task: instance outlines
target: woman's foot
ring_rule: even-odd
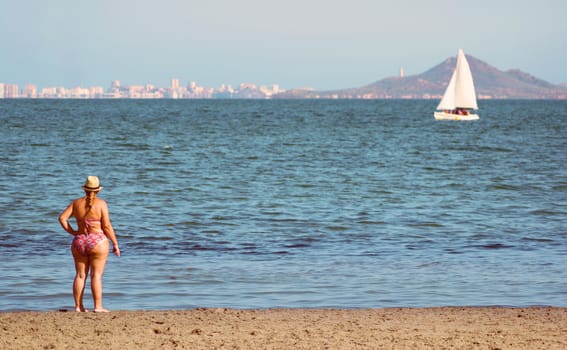
[[[96,313],[106,313],[111,312],[107,309],[103,308],[100,308],[92,310]]]
[[[75,307],[75,312],[86,312],[85,308],[82,306],[77,306],[79,307]]]

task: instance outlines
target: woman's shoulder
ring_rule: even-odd
[[[84,197],[81,197],[74,199],[72,202],[73,205],[81,205],[79,204],[84,203],[85,199]]]
[[[94,202],[94,207],[97,207],[103,209],[107,208],[107,203],[104,199],[100,198],[97,197]]]

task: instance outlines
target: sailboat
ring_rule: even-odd
[[[434,114],[435,120],[479,120],[478,114],[471,114],[471,110],[478,109],[474,84],[470,68],[462,49],[459,49],[457,57],[457,63],[447,88]]]

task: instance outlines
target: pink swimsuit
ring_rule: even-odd
[[[98,243],[106,239],[107,239],[105,234],[101,232],[91,232],[93,222],[100,222],[100,220],[86,220],[85,218],[84,222],[86,227],[87,233],[83,234],[76,235],[73,240],[72,245],[81,254],[86,256],[96,247]]]

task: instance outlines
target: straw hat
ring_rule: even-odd
[[[100,186],[99,178],[96,176],[88,176],[84,185],[83,184],[83,189],[87,191],[92,191],[97,192],[99,191],[104,187]]]

